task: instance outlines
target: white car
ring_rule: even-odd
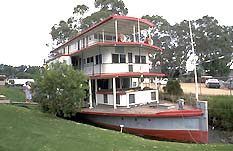
[[[208,88],[220,88],[220,83],[218,79],[209,79],[205,81],[205,86]]]

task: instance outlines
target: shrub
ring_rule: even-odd
[[[209,120],[209,124],[217,128],[227,130],[233,130],[233,97],[231,96],[209,96],[205,98],[208,102]]]
[[[180,81],[174,80],[170,80],[170,82],[169,80],[167,84],[164,88],[164,91],[169,94],[171,95],[180,96],[178,95],[183,95],[184,94],[179,82]]]
[[[168,81],[166,86],[164,87],[163,87],[165,94],[166,98],[167,96],[168,98],[168,100],[173,101],[179,99],[179,97],[183,95],[184,94],[179,82],[180,81],[175,80],[172,80]],[[168,96],[167,95],[168,93]]]
[[[83,73],[73,69],[71,65],[67,65],[64,63],[54,63],[56,64],[51,64],[48,68],[43,71],[41,76],[37,79],[35,80],[34,95],[34,100],[39,102],[41,106],[42,111],[52,113],[56,115],[56,116],[65,117],[70,117],[76,113],[78,109],[82,106],[82,101],[85,96],[85,91],[88,87],[87,86],[86,78]]]

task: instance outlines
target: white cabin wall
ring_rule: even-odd
[[[135,47],[125,47],[124,53],[126,56],[126,63],[112,63],[112,54],[122,54],[120,53],[116,53],[115,51],[115,47],[101,47],[102,56],[103,58],[103,62],[101,72],[104,73],[122,73],[129,72],[128,53],[132,53],[132,58],[133,64],[132,62],[133,68],[133,72],[149,72],[150,66],[149,61],[148,52],[144,50],[141,48],[139,52],[139,48]],[[146,57],[146,64],[135,64],[135,55],[147,56]]]
[[[135,103],[129,104],[132,105],[138,105],[145,104],[153,102],[157,101],[156,100],[152,100],[151,96],[151,92],[157,92],[154,90],[149,90],[145,91],[140,91],[130,92],[126,92],[126,94],[120,95],[120,104],[117,104],[117,106],[125,106],[125,107],[127,106],[127,102],[129,102],[129,94],[134,94],[135,96]],[[113,102],[113,94],[107,94],[108,102],[109,103],[104,103],[104,99],[103,94],[97,94],[98,104],[101,104],[114,105]]]
[[[141,48],[137,47],[125,47],[124,52],[125,53],[119,53],[115,52],[115,48],[114,46],[108,47],[100,47],[98,46],[93,49],[88,50],[83,52],[83,58],[81,59],[85,59],[84,69],[83,70],[86,75],[100,74],[100,71],[102,74],[111,73],[125,73],[129,72],[129,64],[133,65],[133,72],[149,72],[150,66],[149,58],[148,56],[148,52]],[[127,63],[112,63],[112,54],[125,54],[126,62]],[[146,56],[146,64],[137,63],[136,65],[135,60],[135,55]],[[78,50],[74,50],[75,48],[78,49],[78,41],[75,42],[74,41],[70,47],[71,52],[69,53],[71,53]],[[95,56],[101,54],[102,56],[102,64],[100,64],[96,65],[96,60]],[[132,53],[132,63],[129,63],[128,62],[128,53]],[[94,62],[90,63],[87,63],[87,58],[89,57],[93,57]],[[80,44],[81,47],[83,44],[83,39],[79,40]],[[94,37],[95,36],[91,37],[94,38]],[[82,48],[83,47],[79,48],[82,49]]]
[[[129,94],[135,94],[135,103],[133,104],[144,104],[152,102],[156,101],[155,100],[151,100],[151,92],[155,92],[155,90],[148,90],[146,91],[139,91],[127,93],[127,97],[129,97]]]

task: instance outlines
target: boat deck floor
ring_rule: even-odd
[[[140,105],[134,105],[129,107],[131,108],[123,107],[117,107],[117,109],[114,109],[112,105],[106,105],[100,104],[96,106],[95,107],[90,109],[91,108],[83,108],[82,111],[87,112],[99,112],[116,113],[120,113],[137,114],[149,114],[161,112],[166,111],[175,111],[179,110],[178,104],[177,103],[173,103],[166,101],[160,101],[160,103],[159,104],[155,103],[156,102]],[[186,110],[188,110],[195,109],[195,108],[191,106],[185,105],[183,109]]]

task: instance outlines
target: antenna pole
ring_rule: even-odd
[[[198,89],[197,76],[196,65],[196,61],[197,61],[195,57],[196,55],[195,54],[194,47],[193,42],[194,44],[193,39],[191,25],[191,23],[189,19],[189,23],[190,35],[192,50],[192,52],[194,56],[194,71],[195,85],[195,89],[196,101],[199,101],[198,94]]]

